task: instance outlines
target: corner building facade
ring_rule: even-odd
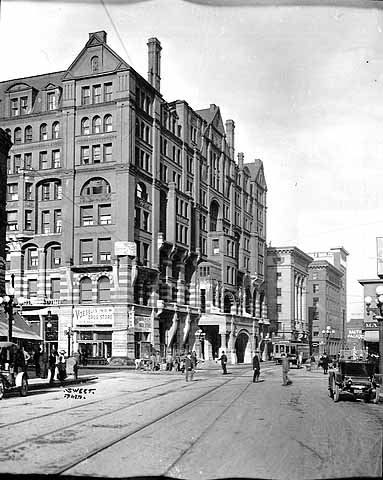
[[[258,340],[258,321],[267,316],[264,282],[264,263],[266,232],[266,186],[262,161],[244,163],[243,154],[234,155],[234,122],[228,119],[224,126],[218,106],[195,111],[183,99],[166,103],[160,92],[161,44],[155,37],[148,40],[148,80],[144,79],[108,46],[105,31],[90,33],[88,42],[66,71],[0,82],[0,122],[14,143],[8,159],[7,210],[7,234],[9,243],[7,281],[14,274],[16,295],[27,297],[24,313],[47,340],[67,350],[87,352],[88,357],[110,357],[129,362],[153,349],[164,356],[194,349],[207,360],[216,357],[220,349],[228,350],[232,362],[249,360]],[[47,331],[47,318],[54,330]]]

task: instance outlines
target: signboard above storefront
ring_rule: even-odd
[[[137,247],[135,242],[121,241],[116,241],[114,245],[115,255],[118,256],[129,256],[136,257]]]
[[[73,312],[74,318],[74,326],[85,325],[113,325],[114,319],[114,311],[113,307],[106,307],[91,306],[87,307],[75,307]]]

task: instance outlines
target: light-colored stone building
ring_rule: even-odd
[[[161,44],[155,37],[148,40],[148,78],[143,78],[108,46],[106,31],[93,33],[67,70],[0,82],[0,121],[13,140],[14,145],[8,158],[7,209],[7,233],[11,248],[8,258],[8,276],[14,273],[16,294],[28,298],[23,314],[37,324],[45,340],[71,351],[79,349],[94,358],[113,357],[128,361],[141,357],[153,349],[163,356],[195,348],[208,359],[216,357],[221,349],[229,350],[230,361],[248,361],[258,339],[258,321],[267,318],[265,291],[266,187],[263,165],[259,159],[247,164],[242,154],[235,155],[235,126],[232,120],[223,121],[219,107],[213,104],[203,110],[194,110],[185,100],[165,101],[161,93]]]

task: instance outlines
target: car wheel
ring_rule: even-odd
[[[0,400],[2,400],[4,398],[5,394],[5,387],[4,383],[2,379],[0,379]]]
[[[340,390],[339,385],[335,385],[335,390],[333,396],[333,398],[334,402],[338,402],[340,399]]]
[[[23,376],[22,381],[22,383],[19,389],[20,396],[27,396],[28,390],[28,382],[25,376]]]

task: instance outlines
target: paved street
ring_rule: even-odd
[[[0,454],[0,472],[40,473],[106,476],[165,475],[176,479],[240,477],[284,479],[332,478],[364,475],[380,478],[382,474],[382,444],[383,404],[377,405],[346,401],[335,403],[327,396],[327,377],[319,371],[291,370],[292,386],[282,387],[280,367],[262,364],[261,383],[252,384],[250,367],[232,367],[226,377],[217,369],[198,371],[193,382],[186,383],[180,374],[136,372],[124,370],[98,374],[98,382],[69,387],[82,388],[82,392],[61,388],[33,392],[26,398],[13,396],[1,401],[1,424],[2,450]]]

